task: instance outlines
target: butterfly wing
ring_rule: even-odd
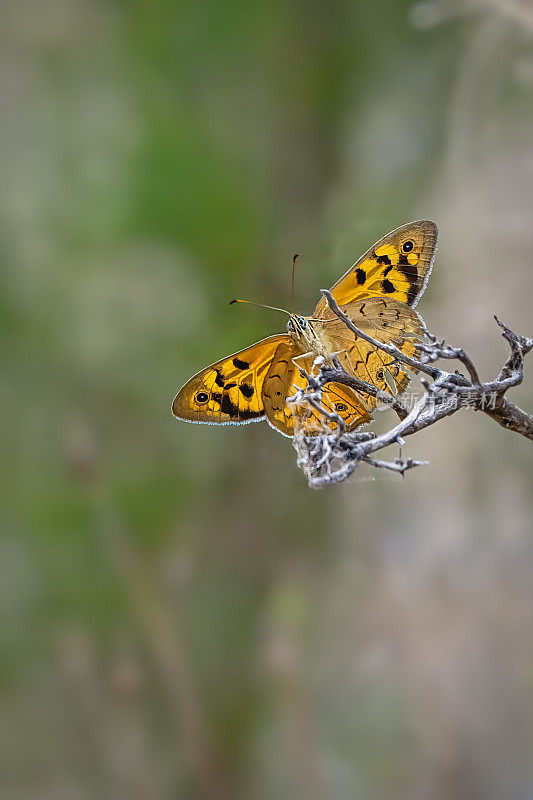
[[[336,383],[327,383],[322,391],[321,406],[328,411],[337,415],[343,420],[346,430],[350,432],[358,427],[371,421],[371,417],[362,401],[361,397],[349,387]],[[292,421],[294,432],[302,432],[306,435],[312,435],[337,430],[337,423],[333,420],[328,420],[317,410],[308,404],[293,407]],[[305,368],[309,374],[312,369],[312,358]]]
[[[295,406],[287,403],[287,397],[293,396],[297,390],[306,386],[306,379],[300,374],[299,366],[310,374],[313,368],[313,357],[303,357],[300,345],[291,341],[279,343],[263,383],[262,395],[265,414],[270,425],[284,435],[289,437],[293,436],[295,430],[303,431],[307,436],[324,430],[325,418],[321,413],[307,404]],[[350,388],[331,382],[324,387],[322,395],[322,406],[330,412],[335,412],[344,420],[347,430],[353,430],[359,425],[369,421],[370,417],[361,402]],[[332,430],[336,427],[335,422],[327,423]]]
[[[438,236],[437,227],[433,221],[423,220],[406,224],[391,232],[376,243],[349,269],[331,289],[332,294],[337,303],[343,306],[363,298],[381,296],[389,297],[415,307],[424,291],[431,272]],[[325,298],[321,298],[314,312],[313,317],[322,317],[328,307]]]
[[[337,352],[342,365],[346,371],[390,394],[398,394],[404,391],[410,380],[409,371],[400,363],[394,363],[393,357],[356,335],[328,308],[324,313],[324,330],[329,340],[332,351]],[[423,320],[415,310],[403,303],[388,297],[372,297],[359,301],[349,303],[342,309],[358,328],[381,342],[394,344],[406,355],[413,357],[417,355],[417,344],[423,336],[424,327]],[[365,409],[371,410],[376,406],[374,397],[360,393],[359,398]]]
[[[174,399],[172,406],[173,413],[177,418],[191,422],[209,424],[243,424],[264,419],[265,413],[262,397],[263,382],[278,346],[290,340],[289,334],[279,334],[267,338],[239,352],[226,357],[202,370],[190,379],[180,390]]]

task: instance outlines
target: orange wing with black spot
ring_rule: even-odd
[[[370,248],[339,280],[331,289],[332,295],[339,305],[345,305],[364,298],[384,296],[400,301],[412,307],[416,306],[426,287],[431,271],[437,244],[438,232],[434,222],[427,220],[420,220],[404,225],[386,235]],[[322,297],[312,316],[321,318],[328,308],[326,299]]]
[[[267,338],[202,370],[185,384],[173,400],[172,413],[178,418],[190,422],[208,424],[245,424],[267,418],[272,427],[288,437],[294,434],[294,413],[300,428],[311,434],[321,429],[324,417],[315,410],[289,407],[286,398],[294,395],[297,389],[305,387],[306,383],[293,359],[302,356],[301,346],[288,334],[279,334]],[[323,391],[323,405],[329,411],[333,411],[343,418],[348,429],[352,430],[363,422],[369,421],[370,417],[349,388],[335,384],[328,384]],[[312,357],[297,362],[309,373],[312,369]]]
[[[280,344],[290,341],[289,334],[279,334],[267,338],[239,352],[222,359],[199,372],[182,387],[174,399],[172,407],[173,414],[180,419],[191,422],[209,424],[244,424],[263,419],[265,415],[262,396],[263,381],[269,369],[273,357]]]

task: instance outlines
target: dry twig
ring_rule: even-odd
[[[335,358],[332,366],[317,359],[318,375],[303,373],[307,380],[307,387],[298,391],[288,402],[301,406],[307,404],[324,415],[324,420],[337,422],[337,429],[332,431],[324,425],[324,433],[307,437],[304,432],[297,432],[293,440],[298,456],[298,464],[303,470],[311,486],[316,488],[342,481],[349,477],[361,462],[404,475],[407,470],[429,462],[411,459],[388,461],[374,458],[373,454],[392,444],[404,444],[405,438],[466,407],[483,412],[504,427],[533,440],[533,417],[520,409],[505,397],[506,392],[523,381],[523,358],[533,347],[533,339],[517,335],[495,317],[504,338],[509,344],[510,354],[496,379],[482,383],[473,362],[463,349],[451,347],[426,331],[427,342],[418,343],[418,358],[410,358],[392,343],[384,343],[374,339],[356,326],[339,307],[329,291],[322,290],[330,308],[351,331],[413,370],[429,377],[420,379],[425,391],[409,413],[399,398],[394,398],[346,372]],[[399,423],[384,433],[377,435],[368,431],[347,432],[339,417],[324,409],[321,403],[323,386],[331,382],[341,383],[391,405],[400,418]],[[466,369],[468,377],[458,372],[448,372],[432,366],[437,360],[458,360]]]

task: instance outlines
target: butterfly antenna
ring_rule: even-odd
[[[272,310],[280,311],[290,316],[291,316],[290,312],[285,309],[280,308],[252,301],[240,299],[234,299],[229,302],[229,306],[235,303],[243,303],[250,304],[265,308]]]
[[[296,260],[299,256],[299,254],[295,254],[293,257],[292,261],[291,284],[291,304],[293,304],[294,300],[295,277],[295,266]]]

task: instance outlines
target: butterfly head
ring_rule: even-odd
[[[295,334],[299,336],[303,336],[307,331],[310,324],[304,316],[291,314],[288,321],[286,326],[287,332],[291,334]]]
[[[316,334],[312,322],[306,317],[299,315],[290,315],[286,328],[288,333],[292,335],[303,343],[305,343],[307,348],[309,349],[309,345],[316,339]]]

